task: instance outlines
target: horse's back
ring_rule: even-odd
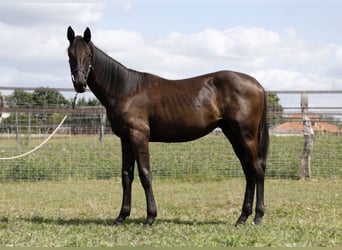
[[[185,141],[195,139],[208,133],[220,124],[224,120],[248,120],[250,116],[259,119],[261,112],[260,106],[263,106],[262,86],[252,77],[248,75],[231,71],[220,71],[212,73],[182,80],[173,80],[159,79],[160,83],[148,91],[149,109],[149,123],[151,130],[151,139],[158,141]]]

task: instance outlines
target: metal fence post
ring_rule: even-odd
[[[16,128],[16,144],[19,145],[19,121],[18,112],[15,113],[16,117],[14,118],[16,118],[15,122]]]

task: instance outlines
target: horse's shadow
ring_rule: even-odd
[[[74,218],[70,219],[58,218],[47,218],[40,216],[36,216],[28,218],[21,218],[23,221],[36,224],[45,224],[65,226],[72,226],[87,225],[91,224],[109,226],[119,226],[114,223],[114,218],[99,219],[85,218]],[[174,219],[157,219],[155,222],[156,225],[161,224],[166,224],[187,225],[214,225],[227,224],[227,221],[219,220],[184,220],[176,218]],[[124,225],[144,225],[145,218],[127,218],[123,224]]]

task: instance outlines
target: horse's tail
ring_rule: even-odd
[[[267,94],[264,90],[264,103],[262,115],[261,120],[259,124],[258,139],[258,157],[261,164],[265,171],[266,164],[266,160],[268,152],[269,140],[269,133],[267,119]]]

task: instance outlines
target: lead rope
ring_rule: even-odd
[[[39,145],[33,149],[27,152],[16,156],[6,157],[0,157],[0,161],[3,160],[11,160],[21,158],[26,156],[36,151],[49,141],[56,133],[60,128],[63,124],[67,118],[69,116],[65,115],[61,122],[59,124],[53,132]],[[76,93],[72,103],[72,108],[75,109],[76,105],[77,97],[77,93]]]
[[[75,96],[72,102],[72,109],[75,109],[76,105],[77,97],[78,93],[76,92]]]
[[[55,134],[63,124],[67,118],[68,117],[66,114],[60,123],[52,133],[39,145],[33,149],[27,152],[20,155],[9,157],[1,157],[0,160],[9,160],[21,158],[30,154],[36,151],[49,141]]]

